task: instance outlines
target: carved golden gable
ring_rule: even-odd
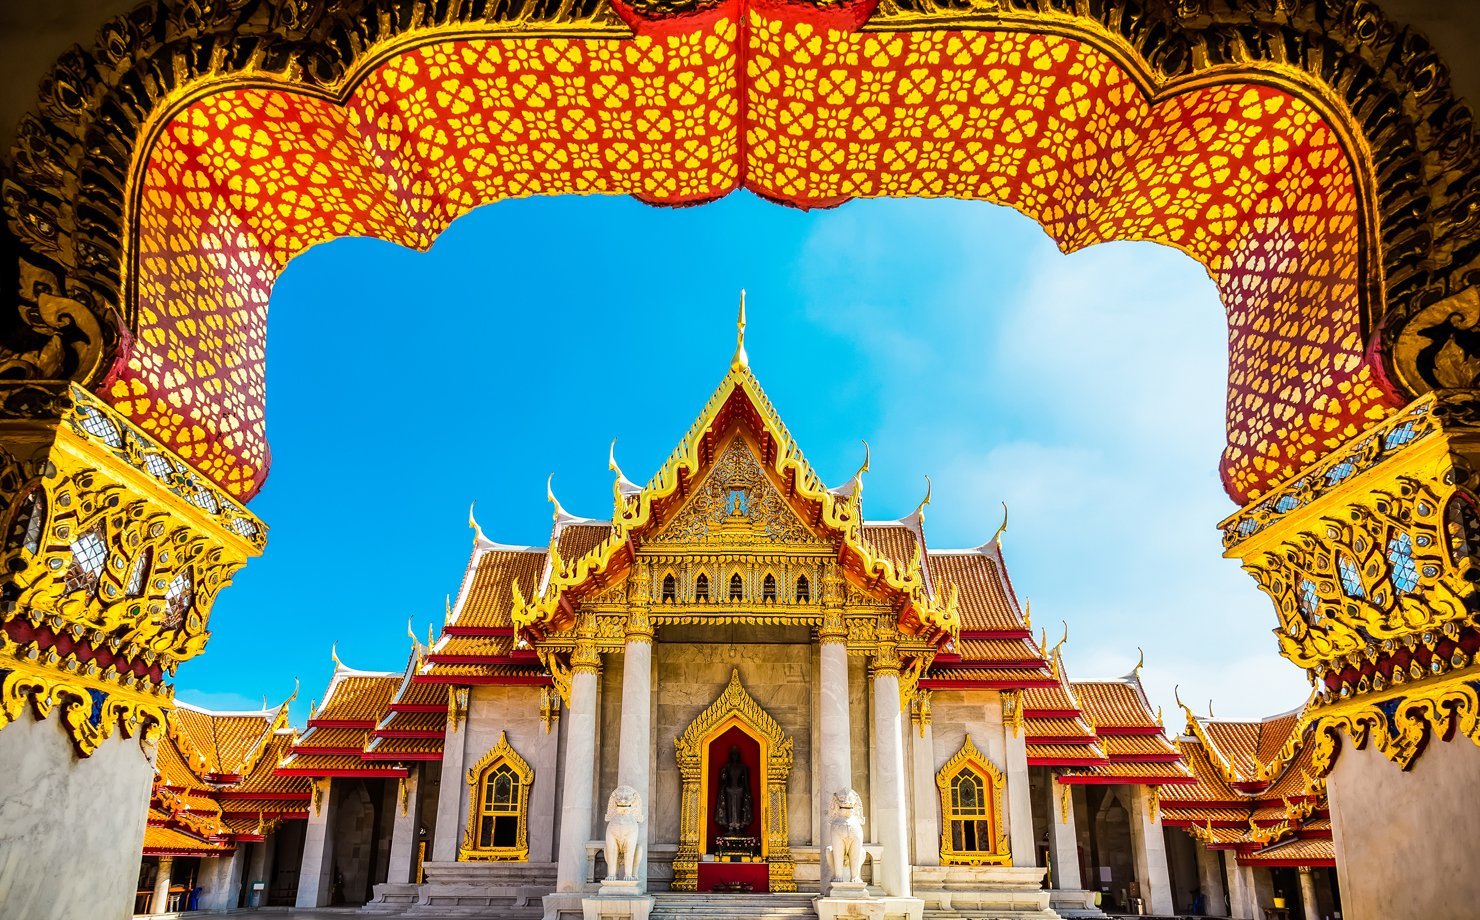
[[[747,546],[769,544],[824,545],[825,541],[804,524],[764,471],[749,443],[738,433],[729,441],[710,470],[688,500],[666,525],[646,541],[647,545],[724,546]]]

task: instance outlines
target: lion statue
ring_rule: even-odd
[[[645,810],[639,793],[630,785],[620,785],[613,790],[609,798],[606,814],[605,854],[609,880],[633,880],[636,876],[636,869],[641,847],[641,826],[645,821]]]
[[[852,787],[832,794],[828,815],[831,844],[827,848],[834,882],[857,883],[862,881],[861,874],[865,856],[863,827],[864,823],[862,799]]]

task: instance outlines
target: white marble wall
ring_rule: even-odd
[[[653,726],[656,753],[655,796],[649,813],[652,845],[677,844],[679,837],[679,814],[681,783],[674,754],[673,740],[724,691],[733,668],[738,668],[743,686],[793,740],[793,767],[788,784],[788,813],[791,845],[801,846],[812,842],[814,806],[812,794],[814,651],[810,645],[754,642],[695,645],[659,641],[654,645],[656,710]],[[602,796],[609,792],[615,772],[603,776]],[[605,709],[602,719],[612,726],[611,744],[615,745],[615,722]],[[613,749],[601,758],[603,763],[616,761]]]
[[[934,757],[929,776],[919,779],[934,789],[936,776],[948,761],[960,751],[968,733],[976,748],[984,753],[1005,776],[1002,821],[1010,841],[1016,839],[1013,832],[1013,810],[1010,805],[1016,779],[1019,791],[1026,796],[1029,782],[1025,759],[1021,760],[1019,774],[1010,772],[1006,728],[1003,721],[1000,694],[994,691],[939,691],[932,691],[932,732]],[[1027,824],[1027,836],[1031,840],[1031,806],[1030,802],[1024,820]],[[934,802],[934,820],[939,827],[939,795],[937,790]],[[1030,852],[1028,859],[1033,861],[1035,854]]]
[[[1433,740],[1408,771],[1404,772],[1373,748],[1358,750],[1344,739],[1328,783],[1342,909],[1346,917],[1415,918],[1474,916],[1480,901],[1480,874],[1475,871],[1476,854],[1480,852],[1480,813],[1473,805],[1476,789],[1480,787],[1480,748],[1460,735],[1450,742]],[[1420,867],[1430,884],[1414,884],[1414,867]]]
[[[138,740],[113,735],[88,758],[78,758],[56,714],[38,723],[28,711],[0,731],[0,889],[0,916],[40,920],[120,920],[131,917],[153,772],[153,750],[145,751]],[[86,857],[85,871],[68,871],[81,855]]]
[[[444,759],[441,801],[457,800],[454,815],[438,814],[438,853],[442,852],[450,840],[450,848],[454,859],[466,828],[469,800],[466,780],[468,771],[497,744],[501,731],[507,734],[508,743],[534,770],[534,781],[530,791],[528,830],[531,862],[552,862],[555,858],[556,834],[556,792],[561,782],[556,722],[547,733],[540,718],[540,692],[535,686],[474,686],[469,697],[468,714],[459,731],[463,734],[461,766],[454,772]]]

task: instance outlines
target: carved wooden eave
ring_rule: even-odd
[[[686,435],[647,485],[636,491],[618,490],[610,535],[582,556],[567,560],[554,557],[541,591],[533,596],[518,592],[512,616],[516,628],[533,639],[571,629],[581,602],[621,582],[634,565],[645,539],[670,522],[717,460],[718,455],[737,431],[746,438],[767,476],[801,520],[829,545],[848,582],[872,597],[886,599],[897,613],[898,626],[903,635],[942,643],[959,631],[959,618],[949,599],[932,597],[927,588],[922,561],[918,557],[902,567],[876,552],[862,536],[861,488],[842,494],[827,488],[800,451],[748,366],[738,362],[721,382]]]

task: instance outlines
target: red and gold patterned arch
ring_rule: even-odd
[[[969,30],[894,11],[855,31],[856,12],[757,2],[744,9],[732,1],[671,19],[623,9],[640,34],[624,37],[598,22],[560,34],[437,32],[401,36],[330,94],[279,83],[241,80],[197,92],[163,114],[136,162],[128,198],[133,213],[124,287],[134,339],[104,384],[104,393],[125,414],[240,497],[255,494],[266,474],[264,344],[270,288],[290,258],[319,241],[366,234],[425,249],[454,218],[483,203],[538,194],[628,194],[669,206],[711,200],[743,187],[784,204],[822,208],[865,196],[966,197],[1006,204],[1036,220],[1067,251],[1110,239],[1143,239],[1175,246],[1207,265],[1228,310],[1230,359],[1224,475],[1231,496],[1244,501],[1388,413],[1397,401],[1366,351],[1379,274],[1371,263],[1370,170],[1332,103],[1280,68],[1208,72],[1162,87],[1111,38],[1060,22]]]

